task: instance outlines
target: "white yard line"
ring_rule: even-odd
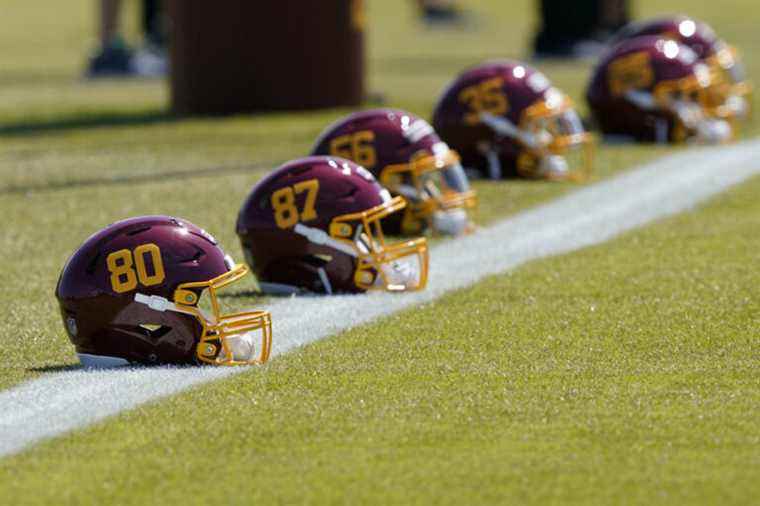
[[[274,326],[274,355],[281,354],[294,348],[406,308],[433,300],[452,290],[471,285],[486,276],[503,272],[531,260],[574,250],[605,241],[621,233],[659,218],[682,211],[760,172],[760,140],[725,147],[694,149],[664,158],[606,181],[582,188],[562,198],[507,219],[465,238],[442,243],[433,248],[429,286],[425,292],[410,294],[384,294],[283,299],[271,304]],[[0,392],[0,456],[16,453],[35,443],[94,423],[104,418],[158,398],[176,393],[195,385],[238,373],[245,369],[200,367],[187,369],[155,368],[102,371],[78,371],[54,373]]]

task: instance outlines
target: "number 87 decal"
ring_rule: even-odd
[[[318,218],[315,208],[316,201],[319,188],[319,182],[316,178],[296,183],[292,186],[281,188],[271,194],[271,202],[274,213],[275,222],[279,228],[289,228],[294,226],[300,221],[310,221]],[[306,197],[303,210],[300,214],[296,206],[296,195],[300,194],[306,192]]]
[[[119,250],[109,254],[106,260],[108,270],[111,274],[110,279],[112,289],[117,293],[122,293],[136,289],[138,282],[147,287],[157,285],[163,282],[165,278],[165,273],[160,250],[158,246],[152,243],[148,243],[136,247],[133,252],[128,249]],[[153,268],[153,273],[149,274],[146,262],[146,256],[150,256]]]

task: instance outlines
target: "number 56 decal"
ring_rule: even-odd
[[[352,161],[366,168],[373,169],[377,163],[377,154],[373,144],[375,137],[374,131],[368,130],[363,130],[357,132],[336,137],[330,141],[330,154],[333,156],[338,156]]]
[[[126,248],[109,254],[106,260],[108,270],[111,274],[110,279],[112,289],[118,294],[136,289],[138,282],[147,287],[157,285],[163,282],[165,278],[165,273],[160,250],[158,246],[152,243],[148,243],[136,247],[133,252]],[[146,257],[151,257],[153,273],[149,273],[146,263]]]
[[[319,188],[319,181],[314,179],[298,182],[292,186],[280,188],[271,194],[271,202],[274,213],[275,222],[279,228],[289,228],[294,226],[300,221],[304,222],[314,220],[318,217],[315,209],[315,205]],[[299,213],[296,203],[296,195],[300,194],[306,192],[306,197],[303,211]]]

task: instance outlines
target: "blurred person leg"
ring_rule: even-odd
[[[595,57],[603,48],[603,43],[615,30],[628,22],[628,0],[540,0],[540,13],[542,24],[534,42],[534,55],[538,58],[572,58]]]
[[[417,2],[423,21],[430,25],[454,25],[461,24],[464,20],[463,14],[458,5],[457,0],[417,0]]]
[[[168,72],[168,58],[166,48],[166,29],[165,8],[163,0],[143,0],[141,24],[144,36],[143,46],[135,53],[132,63],[135,74],[144,77],[164,77]]]
[[[120,33],[120,22],[121,0],[99,0],[99,24],[98,29],[100,46],[89,60],[86,75],[90,78],[122,76],[132,74],[130,62],[132,57],[132,52],[125,43]]]

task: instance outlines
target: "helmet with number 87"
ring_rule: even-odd
[[[114,367],[132,363],[153,364],[187,364],[242,365],[263,363],[268,359],[271,347],[271,319],[267,311],[224,312],[218,291],[244,277],[247,272],[246,266],[234,263],[207,232],[184,220],[166,216],[146,216],[124,220],[110,225],[85,241],[70,258],[62,270],[56,291],[65,328],[82,364],[88,367]]]
[[[585,129],[569,98],[550,83],[544,75],[526,64],[513,61],[495,61],[485,63],[463,72],[446,89],[435,107],[433,125],[440,137],[461,155],[465,167],[476,170],[493,179],[510,176],[556,180],[584,180],[590,174],[593,161],[593,139]]]
[[[350,161],[335,157],[316,156],[295,160],[284,165],[255,185],[239,212],[237,230],[246,259],[264,292],[277,294],[302,292],[325,293],[356,293],[374,289],[393,291],[417,290],[425,287],[427,281],[428,255],[426,239],[418,238],[392,244],[386,242],[381,220],[403,210],[406,204],[401,197],[392,198],[388,191],[380,186],[368,170]]]
[[[456,235],[470,231],[473,227],[469,213],[476,205],[476,197],[460,164],[459,155],[445,144],[426,121],[406,111],[394,109],[375,109],[351,114],[327,128],[318,139],[311,154],[337,156],[351,160],[369,170],[383,186],[390,190],[392,196],[402,196],[407,202],[406,208],[394,218],[401,220],[392,227],[407,235],[420,233],[427,229],[439,234]]]
[[[720,143],[733,139],[734,129],[732,122],[717,116],[709,105],[710,97],[714,95],[715,82],[708,68],[690,48],[673,40],[658,36],[645,36],[623,41],[608,52],[595,69],[587,91],[587,99],[595,120],[604,134],[631,137],[639,141]]]

